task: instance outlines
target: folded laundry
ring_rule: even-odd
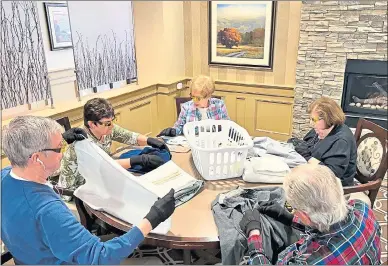
[[[284,178],[290,171],[289,167],[280,157],[269,154],[266,154],[261,157],[251,157],[245,161],[244,166],[243,180],[247,182],[266,183],[283,183]]]
[[[274,140],[268,137],[257,137],[253,139],[254,143],[254,147],[248,151],[248,157],[253,157],[262,156],[268,154],[274,155],[278,157],[284,161],[291,169],[301,164],[305,164],[307,161],[299,154],[295,150],[292,143],[285,143]]]

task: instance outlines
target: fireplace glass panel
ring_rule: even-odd
[[[356,113],[360,113],[380,116],[381,115],[386,116],[387,110],[387,92],[388,80],[386,76],[369,75],[361,74],[349,73],[345,76],[346,80],[346,84],[345,101],[343,107],[345,112]]]

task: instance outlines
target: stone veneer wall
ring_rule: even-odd
[[[304,136],[310,128],[307,110],[309,104],[322,96],[329,96],[336,100],[340,103],[342,95],[344,74],[347,59],[387,60],[387,1],[303,1],[301,17],[300,37],[299,44],[296,78],[295,99],[293,119],[293,135],[299,137]]]

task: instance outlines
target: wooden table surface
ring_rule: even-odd
[[[204,187],[199,194],[187,202],[177,207],[172,216],[172,225],[170,231],[165,235],[161,235],[152,233],[147,236],[144,243],[168,248],[183,249],[196,249],[219,248],[219,243],[218,234],[211,209],[211,204],[218,194],[240,187],[256,187],[272,185],[274,184],[254,184],[246,183],[240,178],[229,179],[213,181],[205,181]],[[190,152],[188,153],[172,153],[172,160],[181,168],[192,176],[198,179],[203,179],[196,169]],[[131,230],[131,225],[107,213],[94,210],[85,204],[86,208],[104,222],[124,232]]]

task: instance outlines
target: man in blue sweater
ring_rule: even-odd
[[[164,221],[173,213],[175,208],[174,191],[172,190],[164,197],[155,202],[149,212],[141,222],[125,234],[103,243],[99,238],[88,231],[79,223],[65,204],[47,183],[47,178],[59,168],[62,156],[63,138],[69,143],[83,139],[86,134],[82,129],[75,128],[61,134],[62,130],[61,126],[53,120],[48,118],[28,116],[14,118],[3,131],[3,149],[11,163],[12,167],[3,169],[1,174],[2,189],[1,193],[2,203],[1,215],[2,219],[1,226],[2,240],[13,256],[16,264],[118,264],[130,255],[150,231]]]

